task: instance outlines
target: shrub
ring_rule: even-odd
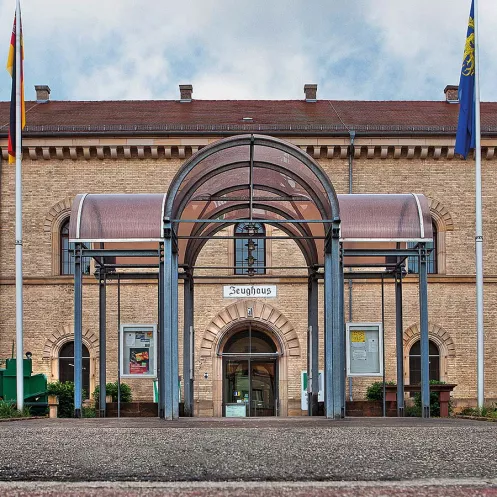
[[[93,407],[83,406],[82,409],[82,417],[85,418],[95,418],[96,416],[96,409]]]
[[[404,410],[404,416],[407,417],[420,417],[422,416],[421,407],[416,405],[405,405]]]
[[[407,417],[421,417],[422,413],[421,396],[421,392],[416,392],[413,397],[415,405],[405,406],[404,415]],[[374,401],[383,401],[383,382],[379,381],[370,385],[367,389],[366,396],[367,400]],[[434,417],[439,417],[440,413],[439,392],[432,392],[430,394],[430,415]],[[445,384],[445,382],[434,380],[430,380],[430,385],[436,385]],[[453,408],[452,401],[449,401],[449,416],[452,412]],[[386,385],[394,385],[397,383],[389,381],[391,382],[386,382]],[[497,415],[497,406],[496,408],[496,417]]]
[[[31,412],[29,407],[25,406],[21,411],[17,409],[13,403],[4,400],[0,400],[0,418],[12,418],[27,417],[31,416]]]
[[[484,406],[481,408],[476,407],[472,408],[471,407],[467,407],[462,410],[460,414],[468,416],[480,417],[491,418],[497,418],[497,403],[493,403],[490,405]]]
[[[69,381],[65,382],[56,381],[48,384],[47,389],[47,393],[50,395],[54,395],[58,396],[59,403],[58,410],[58,418],[70,418],[74,417],[74,382]],[[82,393],[82,398],[86,397],[84,390]]]
[[[366,399],[370,401],[383,401],[383,382],[377,381],[368,386],[366,393]],[[387,385],[395,385],[396,383],[392,381],[384,383]]]
[[[430,391],[430,417],[439,417],[440,413],[439,392]],[[421,394],[420,392],[416,392],[414,396],[414,405],[419,411],[419,416],[421,416],[422,409]],[[436,380],[430,380],[430,385],[440,385],[445,384],[445,382]],[[449,401],[449,415],[451,415],[453,408],[452,401]]]
[[[132,402],[132,396],[131,387],[125,383],[120,383],[120,402]],[[118,381],[106,384],[106,396],[112,396],[112,402],[117,402],[118,392]],[[99,386],[97,386],[93,394],[93,398],[97,407],[99,404]]]

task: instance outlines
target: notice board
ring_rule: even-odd
[[[383,376],[383,332],[381,323],[347,323],[346,328],[347,358],[347,376]]]
[[[121,377],[150,377],[155,378],[157,375],[157,350],[156,346],[157,336],[157,330],[156,325],[123,324],[121,327],[120,351],[121,373]]]

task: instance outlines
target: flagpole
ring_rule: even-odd
[[[477,319],[477,397],[478,407],[482,408],[484,404],[484,333],[483,310],[483,242],[482,219],[482,191],[481,168],[481,138],[480,115],[480,92],[479,69],[479,51],[478,0],[474,0],[474,22],[475,44],[475,157],[475,169],[476,175],[475,179],[476,187],[475,201],[476,207],[476,226],[475,241],[476,263],[476,297]]]
[[[16,179],[15,194],[16,216],[15,238],[16,254],[16,365],[17,409],[22,410],[24,406],[23,359],[23,285],[22,262],[22,200],[21,177],[22,163],[21,159],[22,151],[21,141],[22,125],[21,67],[22,62],[21,57],[21,29],[20,0],[16,0],[16,56],[16,73],[16,141],[15,145],[16,157]]]

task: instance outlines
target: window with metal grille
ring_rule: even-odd
[[[69,243],[69,226],[70,218],[68,218],[63,223],[60,230],[60,275],[74,275],[74,253],[73,255],[74,243]],[[82,261],[82,270],[83,274],[90,274],[90,258],[85,257]]]
[[[235,243],[234,258],[235,274],[246,275],[265,274],[265,249],[266,245],[264,237],[265,235],[265,229],[263,223],[238,223],[235,227]]]
[[[435,274],[438,272],[437,267],[437,229],[435,223],[433,223],[433,242],[426,243],[426,248],[432,251],[428,254],[427,265],[427,272],[430,274]],[[419,264],[418,257],[408,257],[408,273],[419,274]],[[408,248],[417,248],[417,242],[408,242]]]
[[[74,342],[71,341],[64,344],[61,348],[58,355],[59,369],[59,381],[61,382],[74,381]],[[83,369],[82,382],[82,387],[84,391],[84,398],[89,398],[91,393],[90,390],[90,355],[87,348],[83,343],[82,348],[82,365]]]
[[[409,352],[409,383],[412,385],[420,384],[421,380],[421,353],[420,340],[414,343]],[[440,351],[436,344],[430,340],[429,343],[429,380],[440,380]]]

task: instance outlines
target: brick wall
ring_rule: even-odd
[[[25,330],[25,349],[33,352],[35,371],[53,375],[52,360],[44,357],[44,351],[52,336],[73,323],[73,290],[71,277],[52,277],[52,236],[44,227],[52,207],[62,200],[81,192],[120,193],[164,192],[183,161],[174,157],[157,159],[25,160],[23,175],[24,220]],[[444,379],[458,384],[454,394],[461,403],[473,403],[476,396],[476,327],[474,273],[474,168],[471,161],[426,158],[402,159],[361,157],[354,160],[353,179],[355,193],[417,192],[439,201],[449,210],[455,229],[446,233],[447,275],[429,277],[429,321],[448,333],[455,346],[455,357],[446,357]],[[0,213],[0,358],[10,356],[15,333],[14,241],[14,168],[4,163],[1,173]],[[483,191],[485,251],[485,325],[486,397],[497,398],[497,367],[493,359],[497,351],[495,298],[497,294],[495,245],[497,230],[493,221],[497,214],[497,198],[493,194],[497,181],[492,173],[493,161],[483,161]],[[288,358],[288,409],[296,414],[300,397],[300,371],[306,367],[307,287],[304,270],[292,272],[304,276],[300,279],[278,279],[278,297],[270,301],[292,324],[298,335],[301,355]],[[121,323],[155,323],[157,319],[157,288],[153,283],[122,284]],[[230,280],[198,280],[195,292],[195,326],[197,337],[201,336],[212,319],[233,301],[222,298],[222,286]],[[381,289],[378,282],[353,282],[352,316],[354,321],[381,321]],[[395,379],[395,314],[393,285],[385,284],[385,334],[387,379]],[[116,287],[112,283],[108,289],[107,319],[108,335],[107,378],[112,381],[117,376],[117,330]],[[212,375],[204,381],[203,372],[212,370],[212,362],[199,354],[200,340],[196,344],[196,398],[199,402],[199,413],[212,414]],[[84,287],[83,325],[98,336],[98,287],[90,277]],[[416,276],[408,276],[404,286],[404,329],[419,322],[417,283]],[[319,162],[331,179],[338,193],[348,193],[348,164],[346,160],[321,158]],[[198,265],[228,264],[231,240],[208,241],[197,262]],[[274,240],[272,244],[272,265],[305,264],[294,242]],[[129,380],[136,398],[152,398],[151,381]],[[361,398],[373,378],[353,380],[354,398]],[[323,330],[322,288],[320,288],[320,326]],[[230,275],[229,269],[210,272],[213,276]],[[289,275],[290,270],[273,270],[272,275]],[[180,364],[182,354],[181,338],[182,314],[180,309]],[[345,294],[345,315],[348,315],[348,290]],[[180,307],[183,301],[180,287]],[[267,284],[274,281],[262,278]],[[282,234],[274,229],[273,234]],[[98,378],[98,363],[95,372]]]

